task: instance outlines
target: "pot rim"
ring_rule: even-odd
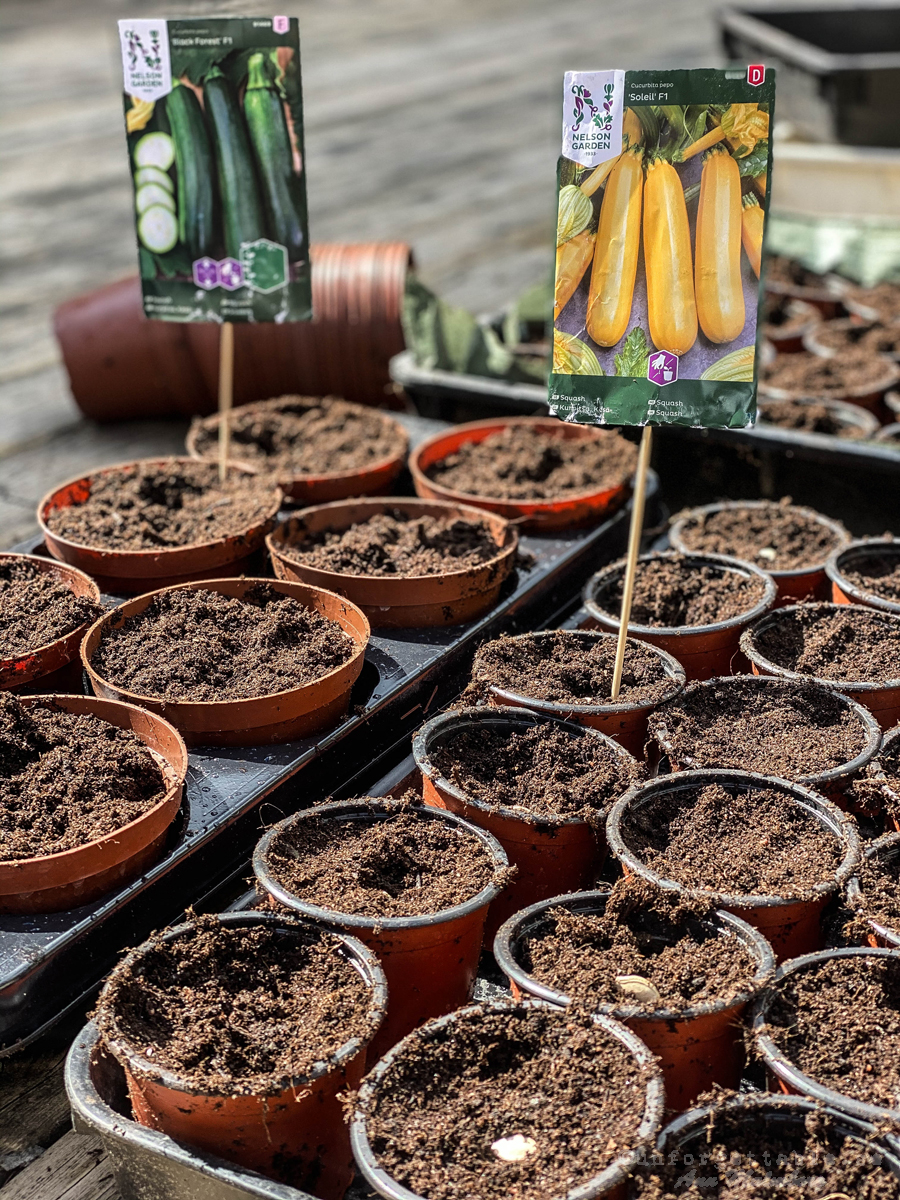
[[[305,820],[323,817],[334,821],[383,820],[399,814],[398,806],[385,799],[379,799],[379,804],[366,804],[355,800],[340,801],[304,809],[285,818],[266,832],[256,845],[252,858],[253,871],[263,889],[296,915],[311,921],[338,926],[351,932],[356,930],[391,932],[439,925],[469,916],[488,905],[502,892],[504,885],[493,879],[477,893],[460,903],[434,913],[389,917],[372,917],[328,908],[299,899],[273,877],[267,858],[272,843],[280,834]],[[491,857],[494,876],[500,870],[509,866],[508,856],[497,839],[487,831],[452,813],[417,803],[402,811],[412,811],[422,819],[443,821],[476,835]]]
[[[799,300],[810,303],[814,300],[842,303],[847,286],[843,278],[834,273],[829,273],[822,276],[825,286],[817,287],[796,284],[767,278],[764,285],[764,291],[773,294]]]
[[[350,1137],[354,1157],[368,1184],[392,1200],[424,1200],[420,1196],[398,1183],[379,1166],[368,1138],[366,1109],[373,1101],[380,1083],[386,1073],[414,1037],[430,1036],[463,1018],[482,1013],[515,1009],[542,1009],[563,1017],[564,1010],[540,1000],[529,1000],[516,1004],[506,1000],[493,1001],[468,1005],[449,1014],[429,1021],[405,1037],[383,1056],[367,1073],[357,1094],[356,1105],[350,1125]],[[591,1021],[625,1046],[639,1066],[646,1066],[653,1072],[646,1081],[644,1111],[634,1138],[635,1148],[620,1155],[601,1172],[585,1183],[569,1190],[560,1200],[590,1200],[607,1194],[615,1185],[623,1183],[639,1160],[640,1148],[651,1140],[661,1125],[665,1106],[665,1095],[661,1072],[652,1053],[628,1027],[604,1014],[591,1014]]]
[[[743,626],[765,613],[775,601],[778,587],[771,575],[752,564],[731,556],[690,552],[680,555],[674,550],[653,552],[639,556],[638,563],[672,559],[679,557],[686,559],[690,565],[711,565],[730,573],[748,575],[764,582],[764,597],[743,613],[730,618],[702,625],[662,626],[650,626],[629,622],[628,633],[640,639],[650,636],[663,637],[687,637],[718,632]],[[625,569],[625,561],[620,559],[592,575],[584,586],[582,594],[583,603],[593,618],[618,630],[620,619],[601,607],[595,598],[600,586],[622,574]]]
[[[878,323],[886,327],[892,327],[900,324],[900,315],[885,319],[881,310],[858,299],[854,294],[854,285],[850,283],[842,297],[842,304],[851,314],[874,323]]]
[[[843,388],[834,395],[835,400],[846,397],[864,397],[889,390],[900,381],[900,364],[886,355],[880,354],[873,356],[884,360],[883,380],[866,385],[859,385]],[[796,389],[779,387],[762,380],[759,385],[759,392],[763,397],[776,400],[795,399],[808,400],[817,402],[824,398],[828,398],[828,394],[804,391],[801,387]],[[815,355],[818,359],[824,356]]]
[[[848,906],[854,909],[870,926],[877,935],[887,941],[891,948],[900,948],[900,919],[896,929],[883,925],[864,911],[865,895],[861,887],[859,876],[855,873],[847,882],[845,887]],[[863,852],[863,859],[883,858],[890,862],[900,858],[900,831],[892,831],[884,834],[869,844]]]
[[[878,1124],[888,1118],[896,1125],[900,1120],[900,1109],[893,1109],[857,1100],[817,1082],[782,1055],[774,1041],[765,1031],[769,1009],[776,998],[778,985],[787,975],[812,968],[833,958],[872,956],[900,960],[900,950],[866,947],[848,947],[822,950],[791,959],[779,966],[770,987],[757,998],[750,1016],[750,1025],[759,1055],[769,1071],[805,1096],[855,1117]]]
[[[859,839],[853,819],[844,813],[831,801],[808,788],[781,778],[747,771],[716,769],[677,771],[632,788],[611,807],[606,826],[607,841],[614,856],[636,874],[667,890],[681,893],[689,897],[710,900],[719,907],[756,908],[780,908],[825,898],[840,889],[857,868],[860,855]],[[816,883],[805,896],[790,897],[762,894],[732,893],[683,885],[660,874],[644,862],[627,844],[622,832],[623,821],[634,803],[643,804],[668,791],[685,791],[716,783],[724,786],[735,785],[757,790],[772,789],[787,793],[836,838],[843,848],[843,857],[831,878]]]
[[[900,423],[896,422],[890,424],[882,427],[876,435],[875,440],[881,442],[887,442],[900,441]]]
[[[833,358],[842,352],[843,348],[835,349],[823,344],[820,336],[824,329],[819,327],[831,326],[834,330],[840,324],[840,332],[851,329],[858,329],[864,333],[874,328],[884,327],[882,323],[877,320],[859,320],[852,316],[843,318],[837,318],[827,321],[818,322],[805,331],[802,338],[804,349],[823,358]],[[882,356],[894,362],[900,361],[900,352],[880,351]]]
[[[900,614],[900,602],[892,601],[873,592],[870,592],[849,580],[844,573],[844,569],[853,560],[896,551],[896,557],[900,566],[900,540],[881,538],[864,538],[852,541],[847,545],[837,548],[827,559],[825,568],[826,574],[832,583],[855,601],[871,608],[876,608],[889,613]]]
[[[749,1003],[757,992],[768,983],[775,970],[774,952],[766,938],[745,920],[723,909],[716,909],[705,918],[698,918],[704,926],[715,928],[719,937],[723,931],[723,926],[731,926],[731,931],[751,953],[757,962],[750,989],[729,999],[720,998],[689,1005],[683,1009],[661,1008],[648,1012],[638,1005],[604,1003],[596,1006],[596,1011],[607,1014],[620,1021],[688,1021],[726,1011]],[[567,1007],[573,1002],[569,996],[529,975],[518,960],[519,944],[552,908],[562,907],[588,915],[604,912],[610,893],[607,889],[564,894],[540,901],[512,915],[498,930],[493,945],[494,956],[502,971],[525,992],[561,1007]]]
[[[873,413],[849,401],[811,397],[777,397],[760,394],[758,398],[758,412],[763,417],[768,403],[776,403],[787,402],[801,405],[812,404],[826,407],[844,428],[853,428],[864,431],[866,437],[873,436],[881,426]],[[789,429],[785,431],[809,435],[811,431],[796,429]],[[819,433],[812,436],[826,436],[830,437],[835,435]],[[762,424],[770,424],[764,420]]]
[[[102,1043],[115,1057],[141,1078],[163,1087],[190,1095],[230,1097],[234,1095],[273,1096],[305,1086],[354,1058],[369,1042],[383,1020],[387,1004],[387,986],[383,970],[376,956],[358,939],[339,930],[324,928],[316,923],[274,913],[226,912],[215,917],[223,925],[240,928],[257,925],[267,925],[308,941],[322,937],[331,937],[340,943],[346,957],[358,972],[370,991],[367,1022],[371,1032],[367,1040],[358,1036],[348,1039],[329,1058],[317,1061],[309,1075],[284,1076],[263,1092],[212,1091],[184,1079],[178,1072],[153,1063],[131,1048],[125,1035],[119,1030],[115,1012],[111,1007],[101,1012],[100,1007],[115,976],[161,942],[171,942],[195,929],[197,921],[188,921],[167,929],[127,952],[106,979],[97,1004],[97,1015],[93,1018],[101,1028]]]
[[[447,736],[458,727],[465,729],[468,724],[516,725],[529,726],[551,724],[560,726],[574,736],[590,736],[602,742],[624,762],[639,766],[633,755],[613,739],[599,730],[557,717],[514,706],[476,706],[447,710],[430,719],[415,732],[412,743],[413,758],[422,775],[442,790],[446,791],[465,806],[486,814],[495,815],[532,826],[557,828],[568,825],[589,824],[581,816],[542,816],[530,810],[520,810],[504,805],[493,806],[468,794],[444,777],[431,760],[430,751],[435,738]],[[608,807],[597,810],[598,818],[604,818]]]
[[[12,559],[32,563],[40,573],[73,577],[82,582],[87,589],[84,593],[78,593],[71,589],[74,595],[83,595],[98,604],[101,602],[101,592],[97,582],[79,568],[56,559],[34,554],[28,554],[2,550],[0,554],[0,565]],[[12,658],[0,658],[0,678],[4,671],[27,658],[43,655],[57,647],[62,648],[60,644],[80,633],[84,634],[93,622],[88,619],[61,636]],[[77,657],[77,647],[71,658]]]
[[[696,553],[685,546],[682,535],[684,527],[688,522],[719,511],[734,511],[744,509],[765,509],[778,508],[799,513],[825,527],[838,538],[836,549],[845,546],[851,541],[850,534],[835,520],[807,506],[790,504],[782,506],[777,501],[761,500],[739,500],[714,503],[690,508],[677,515],[668,529],[669,541],[674,549],[683,554]],[[827,554],[821,561],[800,567],[768,570],[764,568],[759,568],[778,581],[788,581],[810,574],[824,571]]]
[[[755,642],[756,635],[777,624],[785,615],[815,610],[850,611],[859,611],[897,622],[900,630],[900,617],[862,605],[845,605],[825,601],[812,603],[802,603],[784,606],[766,614],[744,631],[741,637],[741,650],[753,665],[757,665],[773,676],[798,681],[808,680],[827,687],[847,688],[855,692],[876,692],[900,688],[900,677],[882,681],[873,681],[849,679],[831,680],[782,667],[768,659],[757,649]]]

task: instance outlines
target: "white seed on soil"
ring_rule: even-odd
[[[491,1149],[497,1158],[505,1162],[521,1162],[537,1150],[537,1145],[533,1138],[518,1134],[509,1137],[500,1139],[491,1144]]]
[[[616,985],[619,991],[625,996],[640,1003],[659,1003],[661,999],[660,993],[654,985],[647,979],[638,975],[622,975],[615,978]]]
[[[757,553],[758,557],[768,561],[774,561],[777,555],[776,549],[772,547],[763,547]]]

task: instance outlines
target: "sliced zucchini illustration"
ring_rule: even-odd
[[[166,172],[174,161],[175,153],[173,141],[169,134],[162,132],[153,132],[143,136],[134,148],[134,163],[137,168],[153,167]]]
[[[136,171],[134,178],[136,188],[151,184],[156,184],[174,194],[174,182],[167,172],[151,166],[142,168]]]
[[[136,193],[135,204],[138,214],[142,213],[152,206],[159,205],[168,208],[174,213],[176,208],[174,198],[172,194],[157,184],[151,183],[140,187]]]
[[[143,212],[138,221],[138,232],[141,243],[148,249],[157,254],[163,254],[173,249],[177,242],[178,232],[177,218],[171,208],[160,205],[152,205]]]

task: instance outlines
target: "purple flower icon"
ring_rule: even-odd
[[[652,382],[660,386],[664,386],[676,381],[678,377],[678,357],[667,351],[656,351],[650,355],[648,365],[647,377]]]
[[[218,265],[214,259],[204,257],[194,261],[192,265],[193,281],[197,286],[206,290],[211,290],[219,285]]]
[[[241,263],[233,258],[225,258],[218,263],[218,273],[221,286],[232,292],[244,285],[244,275]]]

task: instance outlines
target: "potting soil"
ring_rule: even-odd
[[[900,860],[896,857],[889,858],[880,855],[870,857],[862,856],[857,873],[862,897],[857,911],[865,918],[870,919],[885,927],[900,933]]]
[[[850,287],[847,297],[860,304],[865,305],[877,311],[880,319],[893,321],[900,317],[900,288],[895,283],[883,282],[870,288]]]
[[[100,615],[103,608],[88,597],[78,596],[60,580],[38,570],[33,564],[19,560],[0,561],[0,660],[16,659],[55,641]]]
[[[825,277],[804,267],[801,263],[785,256],[773,255],[766,258],[766,281],[772,283],[786,284],[795,287],[801,287],[821,290],[826,288],[827,284]]]
[[[784,1056],[804,1073],[826,1087],[860,1101],[897,1110],[900,1105],[900,958],[858,956],[829,959],[813,968],[790,974],[777,985],[774,999],[768,1011],[766,1031]]]
[[[621,485],[631,477],[637,463],[637,447],[614,431],[599,431],[596,438],[576,439],[550,435],[527,426],[509,425],[480,442],[466,441],[456,451],[429,467],[425,474],[443,487],[468,495],[508,500],[542,500],[580,493],[598,493]]]
[[[133,464],[92,477],[89,497],[82,503],[51,509],[45,520],[52,533],[80,545],[115,551],[145,551],[199,545],[244,533],[272,517],[277,498],[276,488],[260,478],[232,470],[224,483],[219,483],[217,467],[211,463],[174,460],[167,466]]]
[[[827,322],[822,324],[816,332],[816,340],[822,345],[842,354],[848,347],[861,347],[873,354],[895,354],[900,352],[900,326],[888,327],[876,324],[849,324],[837,329],[834,322]]]
[[[655,557],[638,562],[635,580],[630,624],[663,628],[701,626],[732,619],[747,613],[763,600],[766,588],[764,579],[711,565],[693,564],[687,556],[675,554],[667,557]],[[625,566],[623,559],[620,571],[595,593],[595,602],[607,613],[618,618],[621,611]]]
[[[611,804],[631,786],[641,774],[639,768],[589,732],[574,733],[548,721],[515,731],[496,729],[479,724],[434,747],[429,756],[444,778],[470,797],[492,807],[504,806],[521,810],[524,819],[533,816],[539,820],[580,816],[598,822]]]
[[[307,944],[273,927],[228,928],[212,917],[199,917],[196,930],[165,943],[160,938],[134,967],[117,968],[101,998],[96,1015],[103,1034],[114,1037],[117,1029],[128,1046],[157,1068],[173,1071],[192,1087],[227,1095],[283,1091],[292,1078],[307,1076],[317,1063],[329,1058],[352,1038],[369,1036],[370,992],[355,966],[340,954],[333,936],[323,931]]]
[[[843,573],[851,583],[862,590],[894,603],[900,603],[900,543],[895,552],[859,559],[853,568],[844,569]]]
[[[864,348],[851,347],[835,358],[825,358],[807,351],[779,355],[764,373],[765,382],[768,386],[789,391],[801,396],[838,398],[849,391],[874,391],[884,384],[890,369],[887,363]]]
[[[416,1031],[383,1077],[368,1122],[369,1139],[380,1166],[403,1186],[431,1200],[549,1200],[567,1193],[603,1171],[617,1156],[635,1147],[645,1099],[646,1075],[623,1046],[581,1014],[511,1008],[466,1015],[435,1037]],[[518,1135],[529,1150],[521,1161],[504,1161],[492,1147]]]
[[[872,816],[881,830],[884,812],[894,818],[900,818],[900,740],[896,740],[867,765],[861,776],[854,780],[847,795],[861,809]]]
[[[722,554],[751,562],[765,571],[793,570],[805,567],[822,566],[830,553],[840,542],[835,532],[808,513],[785,500],[760,507],[751,506],[725,509],[690,518],[679,532],[684,544],[692,552]]]
[[[752,633],[753,645],[767,660],[784,669],[839,682],[884,682],[900,679],[900,618],[857,606],[806,605],[791,612],[780,613],[767,628]]]
[[[299,900],[348,915],[393,918],[436,913],[466,902],[490,884],[496,872],[484,844],[473,834],[442,820],[432,820],[408,810],[398,812],[386,819],[336,819],[327,815],[303,820],[273,840],[266,858],[269,869],[278,882]]]
[[[230,700],[264,696],[306,685],[346,663],[358,649],[355,642],[338,624],[267,584],[256,584],[240,599],[204,589],[176,589],[159,593],[143,611],[127,618],[119,627],[106,629],[91,664],[104,679],[134,693],[173,700],[198,701]]]
[[[659,795],[629,813],[621,831],[625,843],[652,871],[685,887],[718,893],[795,898],[807,897],[816,885],[833,879],[844,854],[840,840],[784,793],[771,788],[743,788],[714,784]]]
[[[92,715],[74,715],[48,706],[22,706],[14,695],[0,691],[0,863],[65,852],[112,833],[140,817],[165,798],[166,783],[159,765],[134,733],[112,725]]]
[[[825,434],[849,440],[865,438],[865,431],[856,426],[843,424],[825,404],[803,401],[765,399],[759,409],[759,418],[761,423],[799,432]]]
[[[771,337],[773,333],[777,336],[786,337],[792,333],[799,333],[809,325],[811,318],[809,311],[801,307],[795,307],[795,301],[787,296],[768,295],[763,311],[763,337]]]

